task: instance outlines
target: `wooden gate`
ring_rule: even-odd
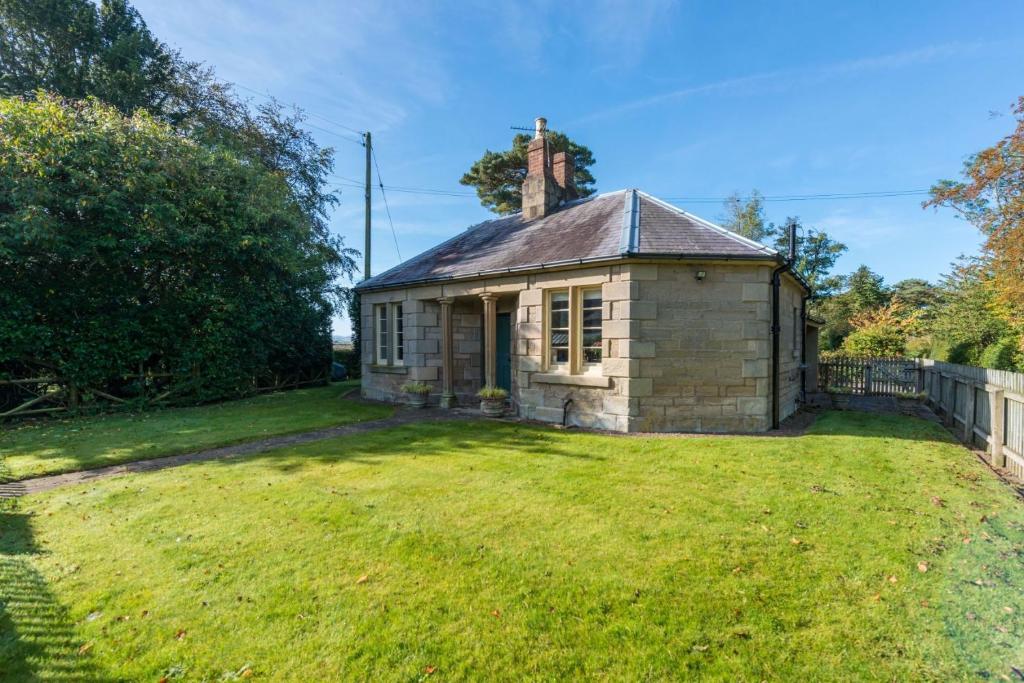
[[[923,390],[920,362],[916,359],[834,357],[819,362],[819,388],[826,392],[892,396],[918,393]]]

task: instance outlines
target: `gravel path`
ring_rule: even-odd
[[[348,435],[389,428],[416,422],[464,419],[473,415],[455,411],[442,411],[438,409],[399,409],[391,417],[295,434],[279,436],[251,442],[182,454],[120,464],[89,470],[44,476],[0,484],[0,498],[15,498],[71,485],[133,473],[155,471],[197,462],[232,458],[260,453],[282,447],[307,443]]]

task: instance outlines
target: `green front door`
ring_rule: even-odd
[[[499,313],[496,318],[496,379],[497,386],[511,393],[511,313]]]

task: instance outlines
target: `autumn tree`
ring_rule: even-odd
[[[1014,130],[994,145],[970,157],[964,164],[962,181],[944,180],[932,187],[930,199],[924,203],[925,207],[949,207],[980,230],[986,239],[985,248],[990,255],[991,283],[996,303],[1001,307],[1008,322],[1018,329],[1024,326],[1024,96],[1021,96],[1012,110],[1016,121]]]
[[[952,264],[949,272],[942,277],[939,285],[941,302],[929,327],[937,342],[937,353],[942,359],[957,363],[979,365],[985,350],[1011,334],[1010,325],[995,313],[997,305],[996,291],[992,285],[993,273],[989,259],[983,256],[969,257],[962,256]]]
[[[866,357],[902,356],[905,351],[908,335],[915,316],[904,311],[901,304],[892,303],[879,307],[862,310],[851,318],[850,323],[853,330],[842,342],[841,350],[846,355]]]
[[[482,205],[501,216],[519,212],[522,207],[522,184],[527,174],[527,148],[532,136],[521,133],[514,136],[511,149],[497,152],[487,150],[460,179],[461,184],[474,187]],[[586,197],[595,193],[595,179],[589,169],[596,161],[590,149],[572,140],[559,131],[547,130],[546,137],[551,153],[566,152],[573,157],[575,168],[574,178],[579,197]]]

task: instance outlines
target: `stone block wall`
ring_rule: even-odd
[[[641,431],[762,431],[770,427],[770,267],[758,265],[658,264],[648,279],[640,280],[637,298],[643,309],[629,312],[639,327],[632,352],[640,366],[638,376],[650,382],[637,397],[639,415],[634,427]],[[696,280],[698,270],[705,272],[704,280]]]
[[[617,334],[611,314],[611,302],[630,297],[629,267],[616,265],[529,276],[518,296],[518,305],[514,316],[513,381],[518,412],[523,417],[547,422],[562,423],[589,428],[628,431],[629,400],[625,393],[627,385],[622,382],[621,360],[616,349],[612,348],[612,335]],[[579,375],[557,374],[544,367],[544,291],[550,289],[566,289],[573,287],[601,287],[603,304],[602,327],[603,341],[601,374]]]
[[[483,378],[482,307],[478,294],[487,291],[499,294],[498,311],[512,313],[512,404],[521,417],[556,423],[565,419],[570,425],[630,432],[644,431],[757,432],[770,428],[771,304],[770,266],[757,264],[660,262],[602,266],[528,275],[514,275],[453,285],[421,287],[363,294],[363,396],[401,402],[400,385],[407,380],[423,381],[435,387],[429,401],[436,406],[441,392],[441,337],[439,296],[453,296],[454,385],[459,405],[474,405]],[[597,286],[603,291],[601,372],[568,376],[544,367],[544,290]],[[798,315],[802,291],[793,279],[784,276],[780,302],[781,418],[795,411],[799,397],[800,356],[793,316]],[[373,304],[403,300],[406,361],[402,368],[378,368],[373,365]],[[696,280],[697,270],[705,272],[704,280]]]

